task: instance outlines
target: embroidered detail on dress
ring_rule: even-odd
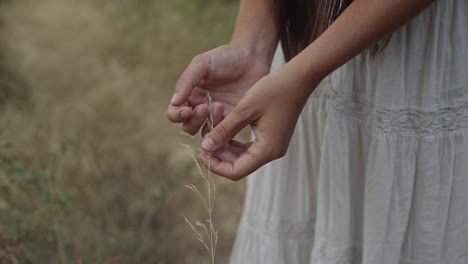
[[[363,120],[371,120],[375,122],[378,129],[386,133],[404,133],[416,135],[432,135],[444,132],[451,132],[464,129],[468,127],[468,101],[458,106],[446,107],[431,111],[421,111],[413,109],[394,109],[377,108],[370,102],[355,96],[350,96],[341,91],[337,91],[330,89],[324,96],[331,104],[331,110],[340,115]]]
[[[300,221],[274,221],[270,219],[266,216],[258,212],[251,211],[245,212],[240,225],[253,232],[256,232],[268,237],[271,237],[281,239],[289,238],[298,239],[304,239],[308,240],[313,239],[314,235],[315,219],[312,219]]]

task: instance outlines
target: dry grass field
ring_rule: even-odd
[[[202,204],[183,184],[199,182],[193,163],[179,143],[195,143],[180,134],[180,129],[166,120],[165,111],[176,80],[193,55],[226,42],[232,29],[237,9],[236,0],[0,0],[0,263],[114,263],[197,264],[208,263],[208,256],[183,219],[202,219],[206,216]],[[214,218],[219,228],[218,263],[226,263],[241,212],[244,184],[218,179],[218,194]]]

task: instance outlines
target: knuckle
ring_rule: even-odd
[[[227,175],[226,176],[228,179],[234,182],[238,182],[239,181],[243,178],[243,175],[240,175],[240,174],[233,171],[231,172]]]
[[[236,182],[241,180],[248,176],[251,172],[252,171],[244,171],[242,172],[241,172],[232,180],[236,181]]]
[[[252,116],[254,112],[253,108],[246,104],[242,104],[237,107],[237,111],[235,113],[237,114],[238,118],[247,118]]]
[[[213,130],[213,132],[217,134],[220,138],[224,139],[228,139],[229,137],[229,133],[225,126],[221,123],[220,122]]]
[[[284,157],[287,153],[287,148],[283,148],[279,153],[278,158],[280,158]]]
[[[189,123],[190,123],[190,125],[198,130],[204,123],[206,119],[207,118],[200,117],[196,117],[196,116],[192,118]]]
[[[172,112],[168,111],[167,110],[166,115],[167,119],[171,122],[173,123],[177,123],[177,121]]]
[[[234,177],[233,178],[232,176],[231,181],[236,182],[240,181],[242,178],[243,177],[236,176]]]
[[[285,156],[287,152],[287,148],[274,146],[275,145],[270,145],[266,150],[267,157],[269,161],[275,160],[281,158]]]

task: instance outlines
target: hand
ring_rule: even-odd
[[[310,93],[318,82],[311,85],[301,81],[289,75],[284,75],[279,71],[263,78],[250,89],[228,116],[223,120],[208,134],[203,138],[202,149],[208,153],[200,153],[199,157],[212,172],[233,180],[239,180],[267,163],[285,155],[297,121]],[[255,136],[255,140],[247,145],[231,139],[247,125],[251,126]]]
[[[196,134],[207,119],[209,115],[210,110],[206,104],[207,92],[211,95],[212,105],[213,122],[215,126],[218,123],[228,114],[229,114],[250,87],[269,72],[271,62],[264,61],[256,57],[245,49],[232,45],[225,45],[202,54],[195,57],[177,82],[174,95],[168,108],[167,113],[168,119],[175,123],[183,123],[183,130],[191,135]]]

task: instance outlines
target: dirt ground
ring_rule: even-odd
[[[192,0],[122,0],[118,1],[102,0],[0,0],[0,263],[148,263],[171,264],[208,263],[208,256],[185,222],[184,217],[202,220],[207,216],[202,204],[184,185],[192,183],[201,184],[193,163],[179,143],[190,143],[196,148],[198,141],[182,136],[179,127],[166,121],[165,112],[175,81],[193,55],[226,42],[232,29],[237,9],[237,1]],[[227,262],[242,208],[245,183],[217,179],[218,193],[216,200],[215,223],[219,229],[218,264]]]

